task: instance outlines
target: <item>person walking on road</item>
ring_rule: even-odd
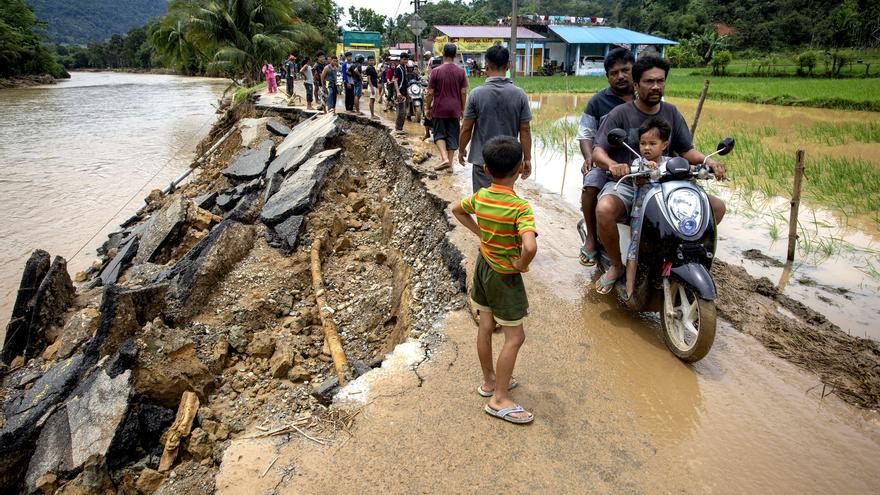
[[[277,83],[274,66],[265,60],[264,59],[263,64],[261,71],[264,76],[266,80],[267,84],[268,93],[273,93],[277,92]]]
[[[528,98],[524,91],[513,84],[511,80],[505,76],[509,66],[509,51],[500,45],[494,45],[485,52],[487,79],[483,85],[474,89],[467,100],[459,142],[459,161],[464,167],[469,158],[472,165],[472,184],[474,192],[491,185],[491,180],[484,172],[482,151],[485,143],[494,136],[505,136],[518,137],[523,150],[522,179],[528,178],[532,171],[531,157],[532,142],[530,125],[531,113]]]
[[[436,170],[450,169],[455,152],[459,147],[460,120],[463,115],[467,94],[467,81],[464,70],[454,64],[457,48],[455,44],[447,43],[443,49],[443,64],[431,70],[425,104],[427,118],[431,120],[435,144],[442,159]]]
[[[632,67],[634,58],[630,51],[623,48],[617,48],[610,51],[604,61],[605,71],[609,86],[591,97],[586,106],[579,122],[577,139],[584,161],[582,167],[583,181],[581,197],[581,209],[587,228],[587,239],[581,248],[579,258],[581,264],[585,266],[594,266],[597,261],[597,231],[595,210],[598,202],[598,196],[607,181],[606,171],[593,165],[592,150],[597,130],[609,112],[618,105],[633,101]]]
[[[512,376],[519,350],[525,338],[523,320],[528,314],[529,304],[521,273],[527,272],[537,252],[535,218],[529,203],[516,195],[512,187],[524,169],[522,145],[514,138],[509,136],[497,136],[488,141],[482,149],[486,171],[491,180],[491,185],[464,199],[453,207],[452,212],[460,223],[480,238],[480,255],[477,261],[469,294],[472,306],[479,311],[479,327],[477,341],[477,351],[483,374],[483,381],[476,389],[481,397],[491,397],[483,410],[492,416],[512,423],[523,424],[533,422],[534,416],[512,400],[508,392],[518,385]],[[500,325],[506,339],[497,360],[497,366],[493,367],[492,337],[496,324]]]
[[[395,133],[398,135],[405,135],[404,126],[406,118],[408,97],[407,92],[407,74],[406,67],[409,60],[409,53],[401,53],[399,63],[392,62],[392,77],[393,87],[395,92],[394,99],[396,110]]]

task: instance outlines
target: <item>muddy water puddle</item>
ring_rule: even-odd
[[[880,211],[853,217],[809,200],[803,202],[799,213],[798,248],[794,264],[787,270],[783,265],[787,249],[789,199],[744,190],[733,168],[734,182],[709,185],[710,191],[724,199],[728,206],[727,216],[720,228],[718,251],[721,259],[744,266],[754,277],[764,276],[784,288],[786,293],[811,307],[852,335],[880,340],[880,262]],[[854,141],[852,137],[844,137],[841,145],[818,141],[816,127],[835,123],[843,127],[880,121],[880,115],[873,113],[706,101],[697,134],[724,135],[725,126],[748,134],[749,138],[785,151],[804,146],[814,156],[835,156],[868,161],[880,167],[880,143]],[[583,161],[573,138],[578,119],[590,95],[530,95],[534,117],[533,128],[544,129],[535,133],[534,176],[530,179],[547,191],[560,195],[568,205],[579,209],[582,177],[580,171]],[[690,122],[697,106],[694,100],[669,98]],[[853,194],[858,194],[854,183]]]

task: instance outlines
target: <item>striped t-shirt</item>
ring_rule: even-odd
[[[518,273],[511,263],[512,259],[520,257],[522,245],[521,233],[531,231],[537,234],[533,212],[528,202],[518,197],[513,189],[493,183],[490,187],[481,189],[474,194],[462,200],[461,205],[465,212],[476,215],[481,232],[481,252],[484,259],[492,269],[499,273],[505,274]]]

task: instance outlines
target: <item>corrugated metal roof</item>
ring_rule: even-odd
[[[608,27],[562,26],[549,26],[551,30],[566,42],[574,44],[626,44],[635,45],[639,44],[648,45],[677,45],[677,42],[637,32],[622,28]]]
[[[496,38],[509,39],[511,32],[511,28],[506,26],[483,26],[439,25],[434,27],[442,33],[451,38]],[[517,39],[545,39],[541,35],[523,27],[517,27]]]

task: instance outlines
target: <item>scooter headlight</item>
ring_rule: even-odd
[[[672,192],[669,196],[667,200],[668,209],[673,218],[673,222],[681,233],[685,235],[690,236],[696,233],[701,223],[702,213],[702,207],[699,195],[691,189],[679,189]]]

